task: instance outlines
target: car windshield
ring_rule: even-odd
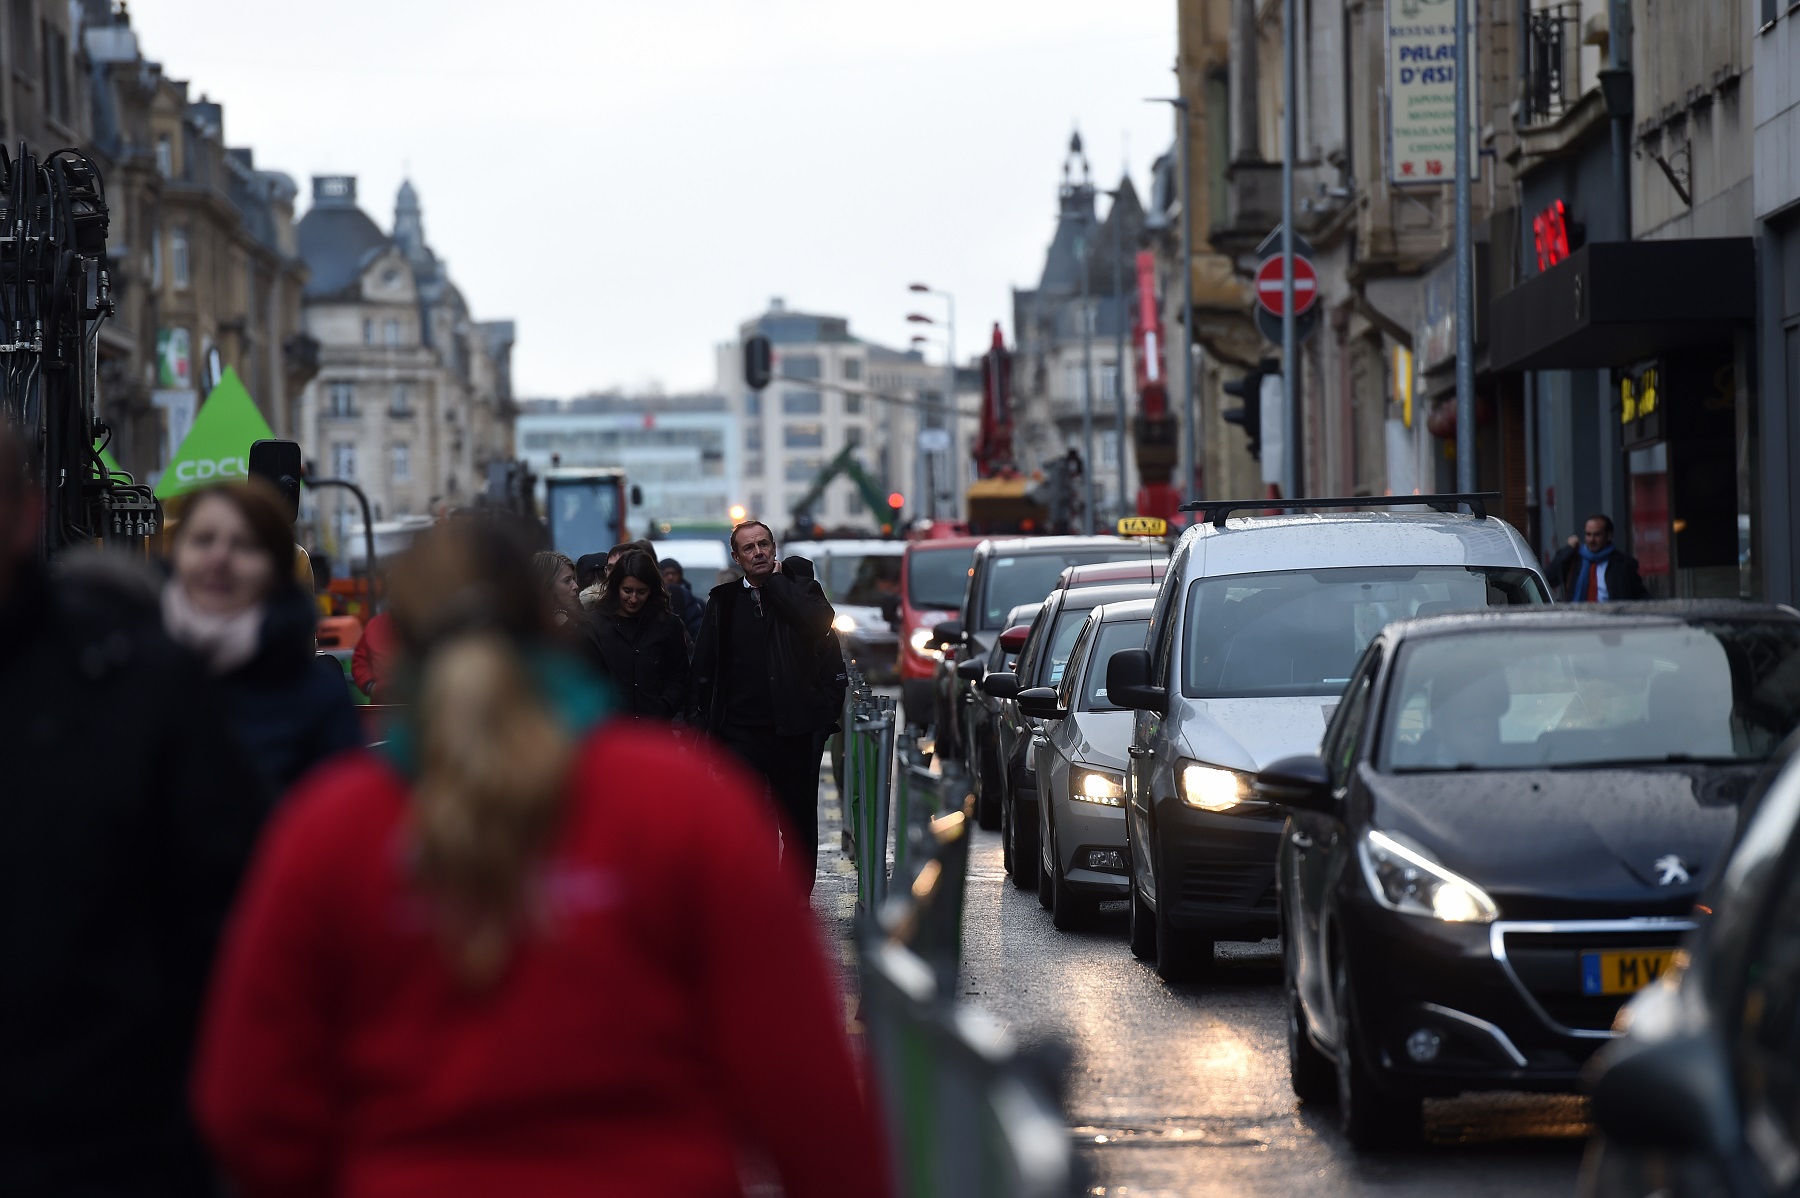
[[[1425,638],[1405,645],[1398,659],[1383,727],[1379,768],[1396,771],[1569,767],[1690,761],[1760,761],[1769,757],[1787,732],[1800,723],[1800,623],[1733,621],[1681,626],[1507,630]]]
[[[1390,621],[1468,609],[1549,602],[1537,576],[1529,569],[1450,566],[1383,566],[1226,576],[1198,579],[1189,590],[1182,674],[1184,694],[1194,698],[1331,695],[1341,692],[1366,645]]]
[[[841,556],[833,553],[828,559],[824,588],[831,602],[853,606],[878,607],[888,598],[898,596],[901,559],[898,555],[869,555]]]
[[[974,553],[974,545],[926,549],[912,548],[907,560],[908,586],[908,601],[913,608],[951,610],[961,607],[967,587],[968,574]]]
[[[1144,647],[1149,621],[1145,620],[1117,620],[1100,626],[1096,643],[1088,655],[1080,711],[1112,711],[1120,709],[1108,700],[1106,685],[1106,665],[1114,654],[1123,650]]]
[[[1115,548],[1073,548],[1058,552],[1039,552],[995,557],[991,563],[980,613],[980,631],[999,630],[1007,612],[1021,604],[1041,601],[1049,595],[1063,569],[1071,565],[1141,559],[1144,552],[1141,547],[1122,546]]]
[[[1057,686],[1062,678],[1068,661],[1080,632],[1092,608],[1076,609],[1065,607],[1059,615],[1048,645],[1048,652],[1040,663],[1040,680],[1033,685]]]

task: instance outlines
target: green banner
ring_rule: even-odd
[[[248,478],[247,461],[251,444],[274,435],[233,368],[227,367],[218,383],[201,406],[189,432],[166,467],[154,492],[159,499],[167,499],[197,490],[217,482]]]
[[[94,447],[99,457],[101,465],[110,476],[117,476],[127,474],[109,451],[103,448],[101,440],[97,437],[94,442]]]

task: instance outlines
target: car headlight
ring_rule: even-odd
[[[1419,850],[1377,830],[1369,830],[1357,848],[1365,878],[1377,902],[1390,910],[1457,923],[1491,923],[1499,916],[1496,904],[1480,887],[1443,867]]]
[[[1076,800],[1117,807],[1123,805],[1124,793],[1124,775],[1117,771],[1074,766],[1070,773],[1070,796]]]
[[[911,633],[908,642],[914,653],[924,656],[932,655],[934,651],[928,649],[928,643],[932,637],[934,630],[929,627],[918,627]]]
[[[1181,796],[1184,802],[1191,806],[1214,812],[1225,811],[1251,800],[1254,796],[1252,774],[1193,762],[1183,764],[1180,772]]]
[[[857,628],[856,620],[848,614],[841,613],[836,615],[832,623],[833,629],[840,633],[847,634],[855,632]]]

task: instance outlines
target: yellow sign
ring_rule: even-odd
[[[1657,410],[1660,398],[1658,393],[1659,379],[1657,369],[1645,369],[1639,376],[1625,375],[1620,380],[1621,402],[1621,423],[1628,423],[1651,414]]]
[[[1410,429],[1413,421],[1414,381],[1412,352],[1405,347],[1395,346],[1391,352],[1390,375],[1392,386],[1392,401],[1401,407],[1403,426]]]
[[[1137,516],[1121,518],[1117,525],[1117,535],[1125,537],[1147,537],[1158,538],[1166,536],[1168,531],[1167,521],[1161,518]]]

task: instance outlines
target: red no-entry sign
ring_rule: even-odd
[[[1256,299],[1259,305],[1273,315],[1280,317],[1283,312],[1283,255],[1277,253],[1260,263],[1255,278]],[[1294,295],[1296,316],[1305,312],[1316,302],[1318,286],[1316,273],[1309,259],[1296,254],[1294,261]]]

